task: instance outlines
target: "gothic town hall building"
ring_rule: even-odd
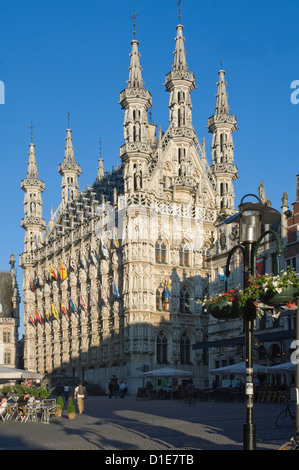
[[[43,218],[42,194],[46,185],[39,177],[34,142],[30,143],[27,175],[20,184],[24,192],[24,217],[21,224],[25,231],[24,250],[19,260],[23,270],[24,316],[24,368],[46,374],[60,372],[105,386],[112,375],[126,381],[132,393],[141,383],[140,372],[166,366],[192,371],[196,385],[202,385],[208,374],[206,357],[202,350],[193,350],[192,345],[205,340],[209,319],[202,311],[201,302],[209,281],[205,259],[216,235],[216,223],[222,213],[228,216],[235,212],[233,183],[237,176],[237,168],[234,162],[233,132],[237,129],[236,117],[229,110],[224,69],[218,72],[218,87],[214,114],[208,120],[208,130],[212,135],[211,156],[207,156],[204,139],[199,140],[192,125],[192,106],[191,93],[195,88],[195,77],[187,67],[183,27],[180,23],[176,29],[174,59],[172,67],[165,77],[165,87],[169,94],[169,126],[164,132],[147,117],[152,104],[151,94],[143,82],[138,41],[134,38],[131,43],[129,75],[127,85],[120,93],[119,103],[124,113],[123,131],[124,141],[120,148],[121,165],[106,173],[100,157],[96,179],[83,190],[78,189],[81,167],[75,160],[71,129],[67,128],[64,161],[58,166],[62,181],[61,203],[47,223]]]

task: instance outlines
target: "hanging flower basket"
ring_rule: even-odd
[[[238,318],[242,316],[242,307],[240,302],[236,301],[222,300],[222,301],[211,303],[208,306],[208,311],[214,318],[219,319],[233,319]]]
[[[289,285],[289,286],[284,289],[283,289],[281,293],[273,293],[269,292],[265,295],[261,294],[260,297],[260,301],[265,304],[271,306],[285,305],[295,301],[299,295],[299,288],[292,285]]]
[[[252,297],[254,296],[259,299],[259,301],[266,305],[273,306],[279,306],[288,304],[295,301],[299,296],[299,278],[296,272],[292,270],[282,272],[278,275],[272,275],[266,274],[264,275],[251,277],[248,282],[248,287],[245,291]]]
[[[208,311],[214,318],[221,319],[233,319],[238,318],[242,316],[242,305],[240,301],[240,294],[237,290],[231,289],[230,291],[223,293],[217,295],[205,301],[203,304],[206,305]]]

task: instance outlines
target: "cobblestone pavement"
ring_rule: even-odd
[[[127,450],[172,451],[176,449],[193,450],[243,450],[243,425],[245,421],[245,403],[205,402],[198,401],[194,404],[169,400],[151,400],[137,401],[134,396],[123,399],[110,398],[106,397],[88,397],[85,404],[85,413],[81,415],[77,414],[75,420],[68,420],[66,410],[60,420],[46,424],[38,422],[0,421],[0,450]],[[254,403],[254,422],[257,427],[257,450],[277,450],[280,445],[294,435],[294,424],[290,421],[278,430],[275,426],[275,419],[284,404]]]

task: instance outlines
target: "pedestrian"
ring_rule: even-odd
[[[120,393],[119,386],[117,382],[117,380],[115,384],[114,383],[114,388],[115,398],[118,399],[116,398],[120,397]]]
[[[125,391],[125,386],[124,382],[121,381],[120,388],[120,397],[123,398],[125,397],[125,393],[124,389]]]
[[[84,402],[87,397],[87,394],[86,389],[83,385],[81,381],[78,386],[75,388],[74,395],[74,399],[77,399],[77,403],[79,412],[79,414],[83,414],[84,412]]]
[[[114,386],[112,381],[111,379],[108,385],[109,391],[109,398],[111,399],[114,392]]]
[[[70,386],[66,385],[64,387],[64,394],[66,402],[68,399],[69,391],[69,387]]]

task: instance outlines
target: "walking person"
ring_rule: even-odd
[[[78,387],[75,388],[74,395],[74,399],[77,399],[77,403],[79,412],[79,414],[83,414],[84,412],[84,401],[87,397],[87,394],[86,389],[83,385],[81,381],[78,386]]]
[[[109,398],[111,399],[114,392],[114,386],[112,381],[111,379],[108,386],[109,390]]]

